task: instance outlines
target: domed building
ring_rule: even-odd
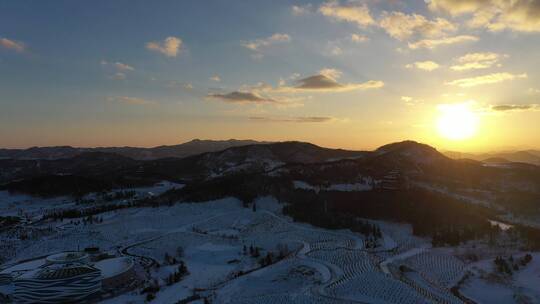
[[[116,290],[121,288],[128,287],[136,278],[136,274],[133,260],[128,257],[118,257],[116,258],[106,259],[95,263],[95,267],[101,271],[102,281],[102,287],[104,291]]]
[[[46,260],[48,264],[57,264],[76,263],[80,263],[87,264],[89,261],[89,256],[87,253],[74,251],[67,251],[69,252],[64,252],[48,256]]]
[[[15,289],[13,295],[14,303],[77,303],[98,295],[101,291],[101,275],[100,270],[88,265],[79,263],[68,263],[66,264],[55,264],[39,269],[25,273],[14,280]]]
[[[84,303],[101,296],[105,293],[115,293],[129,290],[137,281],[137,274],[135,270],[135,262],[129,257],[114,257],[91,262],[91,256],[86,252],[69,251],[51,255],[46,257],[18,263],[0,271],[0,286],[5,287],[4,294],[10,297],[14,303]]]

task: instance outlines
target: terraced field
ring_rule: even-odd
[[[428,281],[442,287],[447,288],[451,287],[462,276],[465,265],[462,261],[455,257],[450,255],[431,251],[427,252],[424,252],[404,260],[403,263],[419,272]]]

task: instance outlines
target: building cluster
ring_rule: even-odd
[[[129,257],[109,257],[103,259],[104,255],[95,249],[90,249],[84,252],[64,252],[37,259],[26,261],[13,265],[0,271],[0,292],[4,298],[16,303],[81,303],[90,302],[99,298],[106,294],[132,286],[136,282],[137,278],[133,260]]]
[[[389,172],[382,178],[381,184],[380,182],[379,188],[385,190],[399,190],[408,189],[409,187],[408,181],[406,177],[398,170],[393,170]]]

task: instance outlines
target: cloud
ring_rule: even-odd
[[[381,27],[392,37],[402,41],[413,36],[417,36],[431,38],[444,36],[449,33],[457,31],[457,26],[445,19],[441,18],[437,18],[433,20],[429,20],[423,16],[418,14],[405,14],[401,12],[383,12],[379,21],[379,26]]]
[[[213,75],[213,76],[209,78],[211,80],[217,82],[221,82],[221,79],[219,75]]]
[[[141,98],[125,96],[119,96],[117,97],[111,97],[107,98],[108,101],[112,101],[128,105],[153,105],[157,104],[157,102],[152,100],[149,100]]]
[[[108,77],[109,79],[116,80],[123,80],[127,78],[126,72],[130,72],[136,70],[131,66],[127,64],[119,62],[109,62],[105,60],[103,60],[99,63],[104,67],[111,73]]]
[[[304,106],[303,100],[313,98],[310,96],[295,96],[295,94],[310,93],[329,93],[359,90],[376,89],[384,86],[384,82],[371,80],[363,83],[341,83],[337,81],[343,73],[340,70],[326,68],[319,71],[318,74],[298,79],[299,74],[294,74],[288,79],[292,84],[287,85],[287,79],[281,78],[277,87],[264,83],[258,83],[255,85],[243,85],[236,91],[225,94],[208,94],[206,97],[232,103],[251,104],[272,104],[279,108],[287,108]]]
[[[258,39],[250,41],[244,41],[241,45],[253,51],[260,51],[262,48],[270,46],[277,43],[291,42],[291,38],[288,34],[276,33],[271,36],[263,39]]]
[[[527,93],[531,95],[535,95],[540,94],[540,89],[533,88],[529,88],[527,91]]]
[[[351,42],[357,43],[361,43],[364,42],[369,41],[369,37],[365,36],[366,35],[355,34],[351,34],[350,38]]]
[[[188,90],[190,90],[194,88],[193,84],[191,83],[182,82],[178,81],[169,81],[166,85],[166,87],[171,88],[182,88]]]
[[[127,71],[134,71],[134,69],[133,67],[123,63],[117,62],[113,64],[118,70]]]
[[[155,41],[153,42],[149,42],[146,44],[146,48],[153,51],[164,54],[168,57],[176,57],[182,49],[183,41],[177,37],[171,36],[166,38],[163,42],[159,42]]]
[[[305,15],[311,13],[312,8],[312,4],[308,4],[306,5],[301,6],[293,5],[291,8],[292,14],[296,16],[300,16]]]
[[[501,58],[505,58],[509,55],[503,55],[491,52],[485,52],[481,53],[469,53],[463,56],[456,59],[459,64],[451,66],[450,69],[457,71],[461,71],[475,69],[484,69],[489,68],[497,64]]]
[[[329,55],[338,56],[342,54],[343,54],[343,50],[338,44],[337,46],[335,42],[329,42],[327,46],[327,52]]]
[[[467,42],[471,41],[472,42],[480,40],[478,37],[469,35],[460,35],[458,36],[454,36],[437,39],[426,39],[411,43],[408,43],[408,47],[411,49],[418,49],[422,48],[433,49],[440,46],[455,44]]]
[[[463,14],[471,15],[471,19],[466,23],[470,26],[477,28],[485,28],[492,32],[500,31],[505,29],[522,32],[536,32],[540,31],[540,2],[536,0],[440,0],[431,0],[429,4],[429,8],[434,11],[440,11],[449,13],[454,16],[465,15]]]
[[[323,75],[334,80],[336,80],[340,78],[342,74],[342,72],[336,69],[329,68],[325,68],[319,71],[320,76],[321,75]]]
[[[232,103],[248,104],[249,103],[263,104],[264,103],[276,103],[277,101],[271,98],[267,98],[262,96],[256,92],[238,91],[233,91],[233,92],[222,94],[217,93],[213,94],[208,94],[206,97],[220,100],[225,102]]]
[[[288,92],[312,91],[319,92],[341,92],[357,90],[363,90],[380,88],[384,86],[384,82],[371,80],[363,83],[340,83],[336,80],[342,75],[340,71],[333,69],[323,69],[317,74],[300,79],[296,81],[296,86],[290,87],[280,87],[276,90]]]
[[[533,104],[510,104],[492,105],[490,109],[493,111],[500,112],[507,112],[528,111],[536,111],[540,110],[540,105],[532,103]]]
[[[454,80],[446,83],[448,85],[454,85],[462,87],[472,87],[480,85],[497,83],[509,80],[520,79],[527,78],[527,74],[523,73],[523,74],[499,73],[494,73],[492,74],[484,75],[470,78],[466,78]]]
[[[127,64],[119,62],[114,62],[114,63],[103,60],[100,62],[102,66],[109,66],[119,71],[134,71],[135,69],[131,66]]]
[[[420,62],[415,62],[412,64],[408,64],[404,67],[409,68],[415,68],[427,71],[432,71],[437,69],[441,66],[435,62],[431,61],[422,61]]]
[[[408,96],[401,96],[401,100],[407,103],[412,101],[413,99],[412,97]]]
[[[121,72],[118,72],[116,73],[107,77],[111,78],[109,79],[118,80],[125,80],[126,78],[126,74]]]
[[[490,4],[491,0],[430,0],[428,6],[431,10],[436,11],[444,11],[448,12],[454,16],[473,12],[481,7],[485,5]]]
[[[26,49],[25,45],[21,42],[19,42],[5,38],[0,38],[0,47],[7,49],[12,50],[16,52],[22,52],[26,50]]]
[[[412,106],[416,105],[421,102],[422,102],[422,100],[418,100],[412,97],[408,96],[401,96],[401,101],[402,101],[408,106]]]
[[[358,4],[354,2],[349,2],[345,5],[341,5],[338,1],[330,1],[323,4],[319,7],[319,12],[325,16],[332,18],[336,20],[349,22],[354,23],[361,27],[365,27],[374,24],[375,22],[370,13],[369,9],[366,4]]]
[[[529,104],[519,105],[509,104],[506,104],[502,105],[497,105],[491,106],[491,110],[496,111],[502,112],[509,111],[519,111],[536,110],[539,108],[539,104]]]
[[[295,117],[274,117],[256,116],[252,116],[248,118],[253,121],[268,122],[280,122],[303,123],[323,123],[332,122],[336,119],[332,117],[320,116]]]

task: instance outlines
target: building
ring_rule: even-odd
[[[84,303],[92,300],[106,293],[116,293],[132,287],[137,278],[134,261],[129,257],[116,257],[103,259],[93,263],[98,257],[102,256],[96,248],[82,252],[73,251],[60,253],[41,258],[23,262],[0,271],[0,293],[10,297],[14,303]]]
[[[46,260],[48,264],[59,264],[78,263],[87,264],[89,261],[89,255],[83,252],[71,251],[67,252],[64,252],[48,256]]]
[[[380,188],[384,190],[393,190],[408,189],[408,184],[407,179],[403,176],[399,170],[392,170],[382,178],[382,180],[380,184]]]
[[[136,274],[133,260],[128,257],[118,257],[116,258],[106,259],[95,263],[94,266],[101,271],[102,281],[102,287],[104,291],[115,290],[124,288],[130,286],[136,279]]]
[[[13,298],[15,303],[79,303],[98,295],[101,293],[101,277],[100,270],[88,265],[77,263],[68,263],[66,264],[54,264],[28,272],[18,277],[14,281],[14,289]]]

